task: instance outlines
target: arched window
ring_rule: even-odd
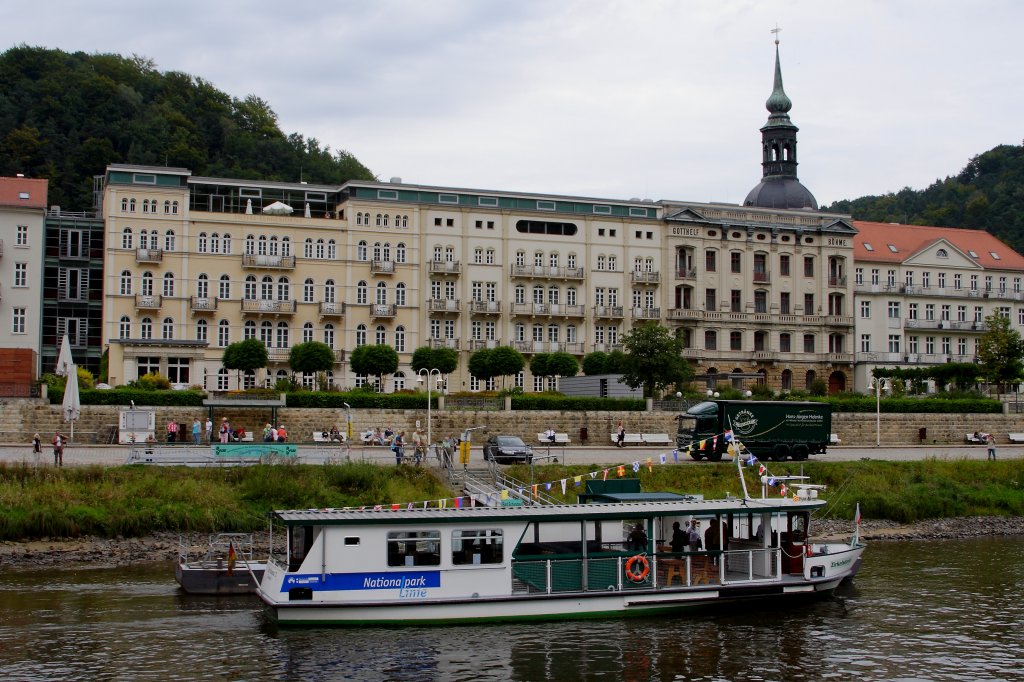
[[[197,321],[196,328],[196,341],[208,342],[208,323],[205,319],[201,319]]]
[[[389,214],[384,214],[383,219],[383,227],[389,227],[389,224],[390,218]]]
[[[131,198],[129,202],[129,212],[135,213],[136,209],[136,200],[135,198]]]
[[[243,340],[255,339],[257,335],[257,326],[255,321],[249,320],[244,323],[243,330]]]
[[[327,242],[327,251],[326,255],[327,259],[333,260],[336,259],[337,248],[336,243],[334,239],[329,239]]]
[[[174,285],[174,277],[173,273],[165,273],[163,276],[163,297],[173,297],[175,288]]]
[[[260,299],[265,300],[272,300],[273,298],[274,281],[272,276],[267,275],[262,278],[260,284]]]
[[[356,286],[356,305],[363,305],[367,303],[367,283],[364,281],[359,281]]]
[[[375,288],[376,290],[375,303],[381,305],[387,304],[387,284],[384,282],[378,282]]]
[[[305,258],[313,258],[313,242],[312,238],[306,238],[304,242],[304,249],[303,253]]]
[[[375,223],[377,227],[381,227],[382,225],[383,218],[382,214],[376,214]]]
[[[335,346],[335,328],[333,324],[329,323],[324,326],[323,343],[333,349]],[[363,326],[364,342],[365,344],[365,326]]]
[[[228,390],[229,386],[229,377],[228,370],[222,367],[218,370],[217,377],[217,390],[224,391]]]
[[[391,250],[390,243],[386,242],[383,245],[382,257],[384,261],[391,261]]]
[[[289,257],[291,254],[291,244],[290,239],[287,235],[281,238],[281,255],[284,257]]]
[[[357,261],[367,261],[367,243],[364,239],[357,243],[356,257]]]
[[[357,226],[362,225],[363,214],[361,212],[357,212],[355,220],[355,223]]]
[[[356,335],[355,346],[358,347],[366,345],[367,331],[365,324],[359,324],[356,329]]]
[[[314,292],[314,281],[312,278],[308,278],[304,281],[303,288],[303,302],[307,303],[311,303],[315,301]]]
[[[315,257],[318,259],[324,259],[324,240],[319,238],[316,242],[316,252]]]
[[[406,263],[406,245],[400,241],[396,246],[395,251],[395,263]]]
[[[256,300],[257,296],[257,281],[255,275],[247,275],[245,281],[243,298],[247,300]]]
[[[278,255],[278,240],[276,236],[270,236],[269,241],[268,254],[274,256]]]
[[[140,338],[145,339],[152,339],[152,319],[146,317],[141,320],[140,327]]]
[[[217,343],[218,347],[225,347],[229,345],[230,341],[230,326],[228,320],[220,320],[218,323],[218,336]]]
[[[408,226],[408,215],[402,215],[401,218],[401,223],[400,227],[405,228],[409,227]]]
[[[167,230],[165,234],[164,245],[164,251],[175,251],[175,232],[172,230]]]
[[[207,235],[204,231],[198,234],[197,243],[197,251],[200,253],[206,253],[208,248],[208,240]]]
[[[261,235],[257,241],[257,255],[267,255],[268,251],[268,241],[266,235]]]
[[[210,242],[209,251],[212,253],[220,253],[221,249],[221,241],[218,233],[212,233],[210,238]]]
[[[147,271],[143,273],[141,284],[141,294],[144,296],[153,296],[153,274]]]
[[[174,337],[173,328],[174,326],[173,319],[168,317],[163,319],[162,326],[162,340],[172,340]]]
[[[120,277],[120,287],[119,291],[121,295],[132,295],[132,273],[128,270],[122,270]]]
[[[204,299],[209,298],[209,277],[205,274],[200,274],[197,278],[197,298]]]
[[[256,249],[256,241],[254,236],[250,234],[246,236],[245,241],[245,255],[255,255]]]
[[[335,283],[333,279],[329,279],[325,281],[324,290],[324,302],[329,303],[335,303]]]
[[[286,301],[290,300],[290,282],[288,278],[283,276],[278,279],[277,294],[277,301]]]
[[[375,330],[375,344],[380,345],[386,344],[386,328],[382,325],[378,325]]]
[[[402,282],[396,283],[395,292],[395,306],[406,306],[406,285]]]
[[[290,332],[289,327],[287,322],[282,321],[278,323],[276,331],[276,348],[288,348],[290,344],[289,342]]]
[[[405,352],[405,326],[399,325],[395,331],[394,347],[395,351],[400,353]]]
[[[124,196],[121,200],[121,211],[123,212],[127,212],[128,210],[128,198]]]
[[[119,325],[119,339],[128,339],[131,335],[131,322],[129,317],[125,315],[120,318]]]
[[[226,274],[222,274],[219,280],[218,298],[227,300],[231,298],[230,283],[230,277]]]
[[[548,290],[548,303],[552,305],[558,305],[560,298],[560,291],[557,286],[551,285]]]
[[[122,249],[129,249],[133,248],[133,241],[132,232],[131,228],[125,228],[122,232]]]
[[[273,338],[273,326],[271,322],[267,320],[261,322],[259,330],[260,332],[260,341],[268,348],[272,348]]]
[[[307,343],[313,341],[314,337],[314,328],[312,322],[307,322],[303,324],[302,333],[302,342]]]
[[[229,233],[225,233],[221,239],[221,252],[224,254],[231,254],[231,237]]]

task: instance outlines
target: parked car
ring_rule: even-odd
[[[505,464],[518,461],[528,463],[532,461],[533,455],[532,448],[524,443],[518,436],[495,435],[488,438],[483,447],[483,455],[485,460],[492,460],[500,464]]]

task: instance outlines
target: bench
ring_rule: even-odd
[[[565,446],[570,444],[570,439],[568,433],[555,433],[555,441],[551,441],[544,433],[537,433],[537,439],[540,444],[545,444]]]
[[[842,441],[838,434],[834,433],[831,433],[829,443],[831,445],[840,445]]]
[[[329,434],[325,437],[322,431],[314,431],[312,434],[312,438],[313,442],[318,443],[327,443],[336,442],[331,439]],[[346,439],[346,435],[339,432],[340,442],[345,443]]]
[[[975,434],[971,433],[966,433],[965,436],[965,442],[971,444],[976,444],[980,445],[985,444],[985,440],[983,438],[975,436]]]
[[[1024,443],[1024,433],[1008,433],[1008,439],[1010,443]]]
[[[657,434],[645,433],[640,436],[645,445],[671,445],[673,441],[668,434],[662,433]]]
[[[623,444],[626,445],[642,445],[644,444],[641,433],[625,433]],[[613,444],[618,444],[618,434],[612,433],[610,435],[610,439]]]

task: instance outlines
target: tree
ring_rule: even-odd
[[[575,376],[579,370],[579,364],[575,357],[568,353],[562,352],[553,353],[538,353],[530,360],[530,371],[535,376],[548,377],[561,376]]]
[[[411,362],[412,371],[418,372],[423,369],[437,369],[443,374],[451,374],[458,366],[458,352],[450,348],[432,348],[428,346],[421,346],[414,351]]]
[[[239,379],[242,371],[248,371],[266,367],[269,360],[267,348],[263,342],[253,337],[239,342],[233,343],[225,348],[222,364],[227,369],[235,369],[238,373]]]
[[[582,364],[583,373],[588,376],[600,375],[607,373],[606,369],[608,357],[606,353],[602,351],[596,351],[584,356]]]
[[[311,341],[296,345],[289,351],[289,365],[293,372],[321,375],[334,367],[335,355],[331,347],[321,342]]]
[[[622,381],[632,388],[643,387],[645,397],[652,397],[657,393],[672,385],[681,386],[692,379],[692,369],[688,361],[682,356],[683,340],[680,334],[672,335],[668,329],[656,323],[652,322],[636,328],[623,336],[622,340],[625,350]]]
[[[978,353],[981,376],[989,382],[998,384],[1001,392],[1005,385],[1019,383],[1024,375],[1024,364],[1021,359],[1024,354],[1024,343],[1019,332],[1011,327],[1009,318],[1001,315],[992,315],[985,318],[988,331],[979,338]]]
[[[468,361],[468,368],[472,376],[479,380],[485,381],[498,375],[494,374],[493,361],[493,349],[488,349],[484,348],[476,351],[471,354]]]
[[[350,356],[350,363],[353,371],[358,374],[377,377],[382,385],[384,375],[393,373],[398,369],[399,359],[397,352],[390,345],[379,344],[377,345],[364,345],[355,349]]]
[[[525,358],[520,352],[509,346],[498,346],[492,350],[491,359],[493,370],[493,376],[498,376],[502,377],[502,385],[504,389],[504,377],[515,375],[522,371],[525,365]]]

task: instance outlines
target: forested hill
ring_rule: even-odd
[[[161,73],[149,59],[108,54],[67,53],[59,50],[20,46],[0,54],[0,175],[13,176],[19,173],[49,180],[49,203],[71,211],[92,209],[92,176],[102,174],[109,163],[130,163],[188,168],[196,175],[319,183],[340,183],[350,179],[374,179],[373,174],[347,151],[333,151],[316,140],[297,133],[283,134],[271,105],[252,94],[241,100],[221,92],[200,78],[177,72]]]
[[[990,232],[1019,252],[1024,252],[1024,146],[1000,145],[973,158],[958,175],[939,180],[923,190],[918,191],[906,188],[896,193],[838,201],[823,209],[851,214],[858,220],[980,229]]]

